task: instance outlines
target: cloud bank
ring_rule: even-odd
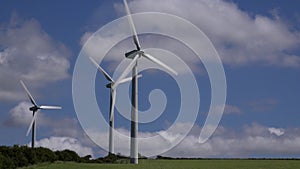
[[[198,144],[198,136],[192,134],[187,137],[175,148],[164,154],[164,155],[168,156],[179,157],[213,157],[238,158],[261,157],[300,157],[300,150],[299,152],[300,144],[300,137],[298,128],[289,128],[285,129],[273,127],[264,126],[256,123],[252,123],[254,124],[244,126],[240,132],[238,129],[234,129],[226,128],[219,126],[213,137],[210,138],[206,143],[202,144]]]
[[[153,137],[159,133],[163,133],[162,136],[164,139],[154,142],[151,144],[147,144],[143,141],[139,141],[139,153],[144,155],[148,153],[161,151],[164,153],[156,155],[160,155],[174,157],[184,157],[188,158],[192,157],[199,158],[256,158],[260,157],[279,158],[300,157],[300,141],[299,128],[281,128],[265,126],[255,123],[243,126],[241,129],[235,129],[219,126],[213,136],[203,144],[199,143],[199,134],[202,128],[195,126],[188,136],[187,136],[175,147],[167,151],[163,151],[169,144],[181,135],[181,125],[188,125],[186,124],[178,124],[175,130],[165,133],[163,131],[155,132],[139,132],[139,137],[144,138]],[[130,140],[119,137],[115,137],[115,153],[120,153],[125,155],[129,155],[130,146]],[[107,143],[108,133],[104,132],[101,133],[94,130],[95,139],[96,137],[98,142]],[[131,135],[129,130],[122,128],[115,129],[124,135]]]
[[[51,138],[46,138],[36,141],[36,147],[43,147],[48,148],[54,151],[60,150],[64,150],[66,149],[74,151],[80,156],[82,157],[88,155],[92,155],[90,156],[94,157],[94,154],[92,148],[82,145],[77,139],[68,137],[49,137]]]
[[[170,150],[160,155],[175,157],[223,157],[228,158],[235,157],[239,158],[258,157],[300,157],[300,128],[286,128],[271,126],[266,126],[255,123],[249,125],[245,125],[239,129],[237,128],[228,128],[223,126],[219,126],[211,138],[203,144],[199,144],[199,134],[202,128],[198,126],[194,126],[191,132],[184,138],[182,142]],[[85,135],[76,119],[67,118],[58,120],[52,119],[40,112],[38,125],[49,128],[50,132],[53,136],[48,138],[44,138],[38,141],[36,145],[56,150],[69,149],[75,151],[81,156],[90,154],[94,157],[106,155],[106,152],[95,153],[99,148]],[[161,131],[151,132],[139,132],[139,137],[146,138],[161,134],[162,139],[152,144],[146,144],[143,141],[139,143],[140,151],[155,152],[159,151],[182,135],[182,127],[193,124],[187,124],[179,123],[174,125],[173,129],[168,132]],[[30,103],[22,102],[10,111],[10,125],[16,127],[27,127],[32,116],[30,111],[26,111]],[[129,139],[124,139],[117,137],[115,139],[115,153],[120,153],[125,155],[129,155]],[[108,143],[108,132],[93,131],[96,139],[104,144]],[[118,132],[128,136],[131,132],[123,128],[117,128]],[[233,108],[232,115],[237,114],[237,108]]]

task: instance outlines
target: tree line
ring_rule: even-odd
[[[47,148],[40,147],[36,148],[30,148],[26,146],[21,146],[15,145],[11,147],[5,146],[0,146],[0,169],[14,169],[19,167],[23,167],[40,163],[59,161],[68,161],[81,162],[89,159],[91,156],[81,157],[75,152],[70,150],[57,151],[53,152],[53,151]]]
[[[0,146],[0,169],[15,169],[20,167],[24,167],[36,164],[43,163],[51,163],[57,161],[61,161],[66,162],[64,161],[83,163],[127,163],[128,157],[123,156],[119,154],[115,155],[116,154],[111,154],[105,157],[94,159],[90,159],[92,158],[91,154],[83,157],[81,157],[75,152],[70,150],[54,151],[47,148],[40,147],[36,148],[32,148],[25,146],[21,146],[15,145],[11,147],[7,146]]]
[[[0,169],[15,169],[20,167],[24,167],[41,163],[52,163],[58,161],[68,162],[89,163],[129,163],[129,157],[121,155],[120,153],[116,154],[110,154],[104,157],[101,157],[93,160],[91,155],[87,155],[81,158],[76,152],[70,150],[54,151],[44,147],[32,148],[25,146],[14,145],[13,147],[7,146],[0,146]],[[139,159],[145,159],[147,158],[139,154]]]

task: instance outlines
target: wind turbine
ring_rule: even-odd
[[[33,149],[35,145],[36,135],[36,120],[39,108],[40,109],[48,110],[57,109],[61,109],[61,107],[55,106],[47,106],[43,105],[39,106],[35,101],[33,97],[30,93],[26,86],[22,80],[20,80],[20,82],[26,93],[30,100],[33,105],[33,106],[28,109],[33,112],[33,117],[27,131],[26,136],[28,136],[31,129],[32,129],[32,147]]]
[[[141,48],[137,34],[131,14],[126,0],[122,0],[124,1],[125,8],[130,26],[133,36],[133,40],[136,47],[136,49],[131,51],[127,53],[125,53],[125,57],[128,58],[132,59],[131,63],[128,66],[120,76],[118,80],[115,82],[115,86],[119,84],[125,76],[129,74],[130,71],[132,71],[132,96],[131,123],[131,132],[130,153],[130,163],[137,164],[138,164],[138,145],[137,141],[138,127],[138,81],[137,77],[138,69],[137,71],[138,60],[139,58],[144,57],[149,60],[161,66],[176,75],[178,74],[171,68],[159,60],[141,50]],[[114,86],[112,86],[112,89],[114,89]]]
[[[109,116],[110,120],[109,125],[110,126],[109,133],[109,154],[113,154],[114,152],[114,138],[113,134],[114,126],[114,110],[116,95],[116,89],[117,85],[116,85],[114,80],[112,78],[92,57],[89,57],[89,58],[93,64],[97,67],[99,71],[101,71],[104,76],[110,83],[109,83],[105,86],[110,89],[110,112]],[[128,82],[132,80],[132,77],[130,77],[128,78],[123,79],[117,84],[120,84]],[[138,77],[141,77],[143,75],[138,75]]]

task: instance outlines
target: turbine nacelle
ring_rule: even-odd
[[[33,106],[29,108],[30,111],[34,111],[34,112],[38,110],[40,108],[36,106]]]
[[[115,84],[113,83],[108,83],[107,85],[106,83],[106,88],[113,88],[111,87]]]
[[[140,50],[132,50],[132,51],[125,53],[125,56],[126,58],[135,59],[133,58],[137,55],[141,56],[140,55],[144,54],[144,52]]]

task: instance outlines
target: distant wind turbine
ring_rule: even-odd
[[[30,100],[33,105],[33,106],[28,109],[33,112],[33,117],[30,124],[26,134],[26,136],[28,136],[31,129],[32,129],[32,143],[31,145],[33,149],[35,145],[36,135],[36,120],[39,108],[40,109],[48,110],[57,109],[61,109],[61,107],[57,106],[47,106],[43,105],[39,106],[35,101],[33,97],[30,93],[26,86],[22,80],[20,80],[20,82],[26,93]]]
[[[116,95],[116,89],[117,85],[116,85],[114,80],[112,78],[92,57],[89,57],[89,58],[93,64],[97,67],[99,71],[101,71],[104,76],[109,82],[106,86],[108,88],[110,88],[110,112],[109,116],[110,120],[109,125],[110,125],[109,134],[109,154],[113,154],[114,152],[114,138],[113,134],[114,126],[114,110]],[[130,77],[128,78],[123,79],[118,83],[120,84],[128,82],[132,80],[132,77]],[[138,75],[138,77],[141,77],[143,75]]]
[[[136,47],[136,50],[131,51],[125,54],[125,57],[128,58],[132,59],[131,63],[128,66],[120,76],[118,80],[115,82],[115,86],[121,83],[122,79],[129,74],[130,71],[132,71],[132,100],[131,121],[131,132],[130,153],[130,163],[134,164],[138,164],[138,145],[137,141],[138,127],[138,85],[137,72],[138,72],[137,68],[138,62],[137,62],[139,58],[143,57],[161,66],[176,75],[177,75],[177,72],[176,72],[171,68],[159,60],[149,54],[148,54],[141,50],[141,48],[136,30],[134,24],[128,5],[126,0],[124,0],[124,3],[128,19],[133,36],[133,40]],[[114,89],[114,86],[112,86],[112,89]]]

